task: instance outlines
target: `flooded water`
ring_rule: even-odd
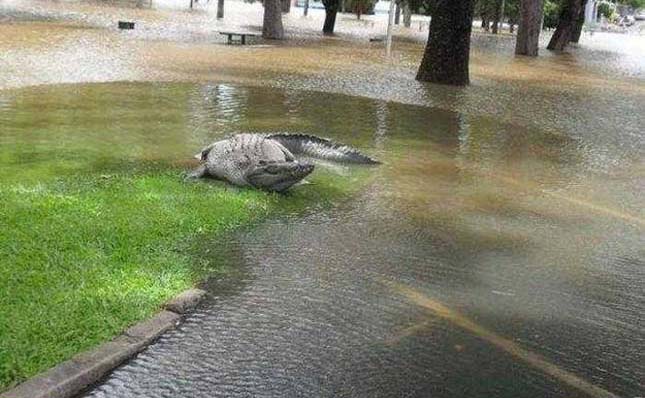
[[[159,4],[157,9],[111,7],[81,2],[0,1],[0,120],[0,177],[4,183],[28,185],[81,173],[99,173],[147,161],[181,164],[205,142],[239,131],[292,131],[324,136],[358,147],[383,161],[355,197],[326,210],[314,206],[303,214],[285,214],[222,240],[203,244],[238,270],[226,279],[208,281],[209,299],[179,327],[82,396],[88,397],[336,396],[635,397],[645,394],[645,250],[645,134],[645,63],[642,36],[585,35],[580,46],[563,55],[545,53],[536,60],[512,58],[512,40],[483,35],[473,37],[473,84],[465,89],[426,85],[413,80],[426,32],[400,31],[393,60],[384,60],[381,47],[363,40],[383,27],[381,19],[360,23],[348,17],[339,19],[340,38],[324,39],[317,32],[321,14],[305,19],[293,13],[285,18],[292,42],[238,47],[223,46],[216,29],[225,26],[253,28],[260,23],[256,5],[231,4],[225,22],[214,19],[214,1],[190,13]],[[121,33],[112,26],[117,18],[136,18],[141,29]],[[355,170],[341,166],[320,165],[339,179]]]
[[[204,243],[218,257],[225,256],[238,272],[228,279],[207,283],[211,298],[183,324],[84,396],[89,397],[339,396],[637,396],[643,392],[644,237],[642,146],[629,133],[617,131],[610,140],[598,140],[594,133],[558,134],[444,110],[326,93],[220,84],[122,83],[94,85],[74,85],[18,90],[3,98],[0,119],[14,127],[2,138],[6,180],[46,179],[49,173],[101,172],[129,159],[180,162],[204,142],[234,131],[297,131],[326,136],[357,146],[385,162],[371,172],[371,179],[356,197],[327,210],[312,209],[303,216],[284,215],[220,241]],[[329,166],[340,180],[352,169]]]

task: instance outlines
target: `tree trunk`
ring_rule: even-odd
[[[224,17],[224,0],[218,0],[217,9],[217,18],[220,19]]]
[[[325,19],[323,27],[323,33],[326,35],[333,35],[334,31],[335,23],[340,1],[338,0],[323,0],[323,4],[325,8]]]
[[[520,0],[520,19],[516,41],[515,54],[518,55],[537,56],[538,52],[539,38],[543,15],[543,0]]]
[[[309,0],[305,0],[304,9],[304,16],[307,16],[308,14],[309,4]]]
[[[281,0],[281,11],[284,13],[289,13],[290,11],[291,1],[289,0]]]
[[[500,25],[498,29],[501,31],[502,30],[503,30],[504,17],[505,11],[505,0],[501,0],[500,11]]]
[[[411,26],[411,20],[412,14],[410,6],[408,1],[406,0],[403,3],[403,23],[406,28],[410,28]]]
[[[481,18],[481,27],[484,31],[488,32],[489,30],[489,21],[486,15],[482,13]]]
[[[581,8],[581,0],[565,0],[559,16],[559,20],[555,31],[546,49],[561,51],[567,46],[572,36]]]
[[[581,36],[582,30],[584,24],[585,18],[585,10],[588,0],[582,0],[581,5],[581,9],[579,10],[579,14],[573,31],[569,42],[578,43]]]
[[[492,31],[493,34],[498,34],[498,30],[500,19],[500,13],[501,3],[499,0],[495,0],[493,4],[494,4],[493,16]]]
[[[395,25],[399,25],[401,12],[400,2],[396,2],[395,7],[395,14],[394,23]]]
[[[459,85],[467,85],[469,81],[469,74],[468,70],[469,64],[470,36],[472,27],[473,9],[473,0],[439,0],[434,8],[429,30],[429,34],[423,58],[416,77],[417,80],[444,84]]]
[[[279,40],[284,38],[284,31],[282,21],[281,0],[264,0],[264,9],[263,26],[262,37],[266,39],[277,39]]]

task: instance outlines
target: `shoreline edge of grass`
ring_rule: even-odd
[[[193,310],[206,296],[207,292],[196,288],[192,288],[182,292],[166,303],[160,311],[150,318],[139,322],[130,327],[121,334],[112,339],[86,351],[80,353],[68,360],[30,378],[12,389],[0,394],[0,398],[72,398],[99,381],[117,367],[144,350],[166,332],[176,327],[184,321],[184,316]]]
[[[292,215],[324,208],[357,192],[366,183],[365,172],[358,172],[340,179],[322,169],[316,176],[313,183],[288,195],[275,195],[254,190],[236,189],[217,183],[194,184],[178,179],[179,167],[159,165],[153,169],[141,167],[111,174],[107,177],[80,174],[35,184],[15,183],[0,188],[0,225],[0,253],[4,254],[0,262],[0,398],[19,397],[18,392],[39,375],[51,383],[60,364],[78,368],[79,355],[84,362],[99,344],[123,345],[129,356],[106,359],[117,363],[107,367],[106,373],[149,345],[132,340],[131,325],[153,316],[173,297],[200,284],[213,275],[226,274],[228,265],[221,255],[211,252],[212,247],[223,235],[241,227],[251,226],[271,215]],[[30,391],[29,398],[71,396],[59,393],[34,395]],[[181,312],[184,305],[169,305],[164,313]],[[40,383],[36,391],[46,389]]]

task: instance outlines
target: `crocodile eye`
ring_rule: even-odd
[[[274,165],[271,165],[266,168],[266,171],[271,174],[277,174],[279,171],[279,167],[278,167]]]

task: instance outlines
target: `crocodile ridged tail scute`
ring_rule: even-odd
[[[269,135],[266,138],[277,141],[295,155],[301,154],[323,159],[346,163],[369,164],[380,164],[380,162],[362,153],[356,149],[349,146],[336,143],[328,139],[310,135],[295,133],[278,133]]]

